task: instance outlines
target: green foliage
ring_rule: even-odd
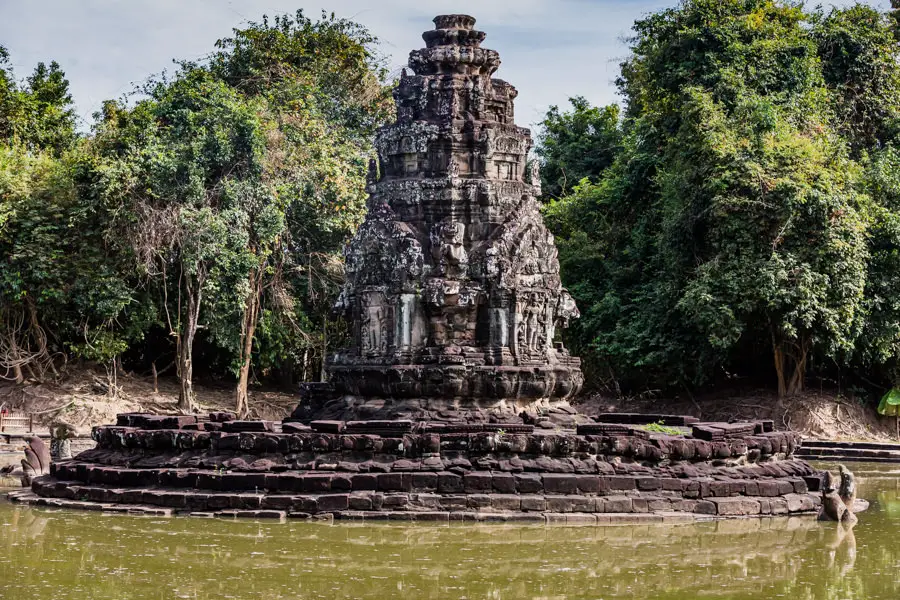
[[[634,387],[690,385],[713,381],[730,371],[770,374],[774,363],[781,393],[799,392],[811,357],[853,362],[853,354],[864,349],[870,362],[895,354],[897,311],[886,295],[894,282],[894,211],[878,196],[893,196],[892,150],[879,148],[895,134],[897,55],[887,18],[865,7],[806,14],[799,4],[772,0],[688,0],[638,21],[618,86],[626,100],[621,149],[599,179],[587,181],[546,208],[547,222],[557,235],[564,280],[578,301],[584,316],[569,334],[597,375],[611,374],[617,383]]]
[[[684,432],[677,428],[664,425],[662,421],[659,422],[648,424],[641,427],[642,429],[652,433],[657,433],[675,436],[681,436]]]
[[[557,198],[569,192],[581,181],[586,178],[595,181],[612,162],[621,145],[621,132],[619,128],[619,106],[613,105],[601,108],[593,107],[582,97],[570,98],[571,111],[561,112],[557,106],[551,106],[540,126],[540,134],[536,151],[540,158],[543,190],[545,198]]]
[[[293,369],[315,378],[329,341],[340,342],[341,326],[331,321],[330,306],[340,279],[340,251],[363,217],[365,205],[364,181],[374,131],[388,118],[392,105],[383,67],[373,50],[374,38],[360,25],[328,15],[316,22],[299,13],[251,24],[217,43],[215,52],[203,63],[182,62],[176,74],[151,79],[141,88],[144,98],[132,105],[109,100],[97,114],[92,136],[77,140],[68,85],[56,63],[40,66],[21,85],[15,80],[3,48],[0,57],[0,249],[11,258],[0,276],[0,315],[33,313],[53,341],[55,351],[106,363],[125,350],[148,361],[157,358],[140,350],[142,337],[155,328],[164,327],[183,379],[190,379],[195,334],[207,360],[243,376],[255,363],[262,371]]]
[[[897,133],[900,101],[900,72],[897,67],[896,43],[891,22],[887,16],[868,6],[857,5],[844,10],[833,9],[825,18],[818,16],[812,35],[818,46],[818,53],[821,58],[823,75],[834,99],[835,125],[856,152],[881,146]]]
[[[49,66],[42,62],[37,65],[33,72],[22,85],[17,84],[13,70],[9,65],[9,53],[0,45],[0,143],[21,145],[32,151],[48,150],[58,154],[71,147],[76,139],[74,128],[75,114],[68,88],[68,81],[58,63],[52,61]]]

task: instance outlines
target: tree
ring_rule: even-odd
[[[183,63],[173,78],[155,81],[145,87],[149,97],[131,109],[113,104],[105,105],[97,132],[98,145],[118,174],[110,189],[118,190],[125,214],[130,216],[129,235],[149,284],[158,288],[160,311],[175,343],[181,388],[180,407],[192,409],[193,348],[200,330],[208,333],[203,339],[223,352],[237,377],[235,408],[242,415],[248,412],[248,390],[253,358],[271,338],[283,353],[279,358],[265,351],[269,364],[289,361],[292,354],[283,343],[313,343],[307,328],[325,318],[325,296],[318,293],[319,282],[330,277],[321,267],[329,264],[362,219],[365,204],[364,179],[373,130],[386,117],[390,99],[368,45],[372,40],[362,28],[331,16],[314,23],[300,13],[252,24],[217,44],[218,50],[203,64]],[[260,319],[267,319],[260,339]]]
[[[265,145],[263,127],[255,111],[239,94],[201,69],[187,67],[171,82],[157,82],[148,88],[151,96],[130,110],[107,108],[107,118],[97,131],[100,150],[115,168],[115,178],[108,182],[128,216],[126,231],[144,273],[159,290],[162,315],[175,342],[180,382],[179,408],[186,411],[194,408],[193,375],[193,346],[201,325],[205,297],[234,271],[245,267],[235,256],[244,241],[238,225],[244,221],[240,205],[245,182],[260,178]]]
[[[858,173],[831,134],[814,127],[798,129],[769,105],[754,103],[730,118],[705,95],[699,93],[677,139],[682,160],[673,163],[665,179],[665,194],[697,199],[691,211],[679,220],[702,230],[695,258],[698,266],[690,275],[677,308],[706,335],[712,347],[728,352],[744,336],[769,335],[780,397],[802,392],[810,354],[815,346],[832,355],[851,348],[862,307],[867,256],[864,217],[865,198],[853,189]]]
[[[220,41],[209,65],[210,72],[246,97],[265,102],[264,117],[269,124],[264,178],[279,201],[260,204],[248,214],[251,225],[249,243],[256,265],[247,273],[238,347],[238,384],[236,390],[236,410],[247,411],[247,388],[254,340],[268,291],[270,320],[266,331],[270,335],[278,322],[299,334],[298,323],[311,321],[297,311],[303,306],[321,315],[313,320],[327,322],[324,311],[329,294],[318,294],[316,282],[328,281],[329,273],[321,268],[331,263],[364,216],[364,174],[375,129],[386,122],[391,106],[389,89],[383,83],[385,71],[371,49],[376,40],[363,26],[324,13],[320,21],[312,21],[299,10],[293,17],[281,16],[234,31],[234,36]]]
[[[891,22],[887,16],[868,6],[857,5],[846,9],[834,9],[826,16],[816,15],[817,21],[812,31],[822,63],[823,76],[834,100],[835,124],[840,134],[846,138],[857,155],[867,150],[878,149],[896,135],[900,119],[900,68],[897,41],[894,36]]]
[[[597,184],[585,183],[548,212],[566,225],[560,238],[563,275],[581,303],[585,317],[577,333],[596,356],[632,385],[686,385],[710,380],[736,363],[757,364],[756,355],[768,346],[781,395],[801,391],[811,353],[833,356],[852,348],[862,310],[867,254],[865,241],[867,198],[857,191],[861,171],[848,157],[847,145],[836,132],[829,107],[830,95],[819,54],[821,47],[811,25],[818,21],[795,4],[770,0],[685,0],[679,5],[635,22],[631,56],[623,63],[619,87],[626,101],[622,150]],[[571,282],[572,266],[579,275]]]
[[[562,113],[557,106],[551,106],[540,125],[540,132],[536,152],[541,161],[542,186],[545,198],[558,198],[568,193],[583,179],[587,178],[595,182],[612,162],[621,145],[621,132],[619,128],[620,111],[618,105],[611,105],[601,108],[593,107],[582,96],[569,99],[573,109]]]
[[[57,155],[72,147],[75,140],[75,114],[69,89],[69,83],[58,63],[54,61],[48,66],[42,62],[38,64],[23,86],[17,85],[13,71],[9,64],[9,55],[6,49],[0,45],[0,142],[7,144],[17,144],[32,151],[50,151]]]
[[[134,306],[134,293],[124,272],[127,262],[106,236],[112,217],[103,198],[90,192],[87,183],[94,175],[94,165],[86,143],[80,143],[74,129],[74,111],[65,76],[57,63],[39,64],[21,86],[7,65],[8,54],[0,47],[0,173],[0,252],[5,258],[0,277],[0,375],[20,382],[27,378],[39,381],[58,374],[56,365],[70,353],[110,363],[137,333],[127,312],[136,318],[143,313]]]

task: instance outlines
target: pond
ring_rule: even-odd
[[[725,521],[683,525],[576,527],[445,525],[331,525],[303,522],[226,521],[191,518],[156,518],[107,515],[28,508],[0,502],[0,599],[113,599],[325,598],[346,597],[371,598],[615,598],[840,599],[895,600],[900,597],[900,468],[856,464],[861,496],[873,503],[852,531],[808,518]]]

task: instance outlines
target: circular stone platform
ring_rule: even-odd
[[[159,514],[195,514],[229,517],[315,518],[436,521],[467,520],[604,523],[629,519],[716,518],[817,513],[822,473],[792,455],[801,441],[796,433],[767,431],[772,423],[691,423],[688,417],[648,416],[647,420],[680,424],[681,435],[653,433],[640,424],[608,422],[579,425],[576,430],[546,430],[526,424],[456,424],[403,421],[319,421],[308,424],[232,420],[231,415],[219,413],[200,419],[190,416],[119,415],[117,425],[94,428],[97,447],[51,467],[51,474],[34,480],[31,492],[17,496],[16,500],[51,506]],[[635,415],[605,415],[605,421],[634,421]]]

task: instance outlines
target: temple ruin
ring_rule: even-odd
[[[115,424],[93,429],[97,447],[51,465],[50,474],[35,478],[30,491],[12,496],[17,501],[50,506],[155,514],[355,520],[484,521],[595,524],[629,521],[652,522],[768,515],[817,514],[824,474],[793,455],[801,442],[797,433],[774,431],[773,422],[706,423],[684,416],[615,414],[584,416],[568,403],[584,382],[578,359],[567,354],[556,333],[579,313],[560,280],[556,249],[539,213],[540,179],[535,162],[529,162],[530,133],[514,124],[515,87],[492,76],[500,64],[498,53],[481,47],[485,34],[475,30],[472,16],[450,15],[435,18],[436,29],[424,33],[426,48],[414,52],[396,90],[397,122],[379,131],[378,158],[370,167],[368,216],[346,252],[347,280],[337,304],[351,323],[353,345],[329,359],[329,383],[308,385],[295,413],[283,422],[237,420],[233,414],[177,415],[122,414]]]
[[[543,224],[537,199],[541,192],[537,161],[530,161],[531,132],[514,124],[514,101],[518,93],[510,83],[491,77],[500,65],[499,53],[480,46],[486,34],[472,28],[476,20],[463,14],[436,17],[436,29],[423,34],[427,47],[413,52],[394,92],[398,120],[377,133],[378,160],[370,161],[368,216],[346,251],[346,282],[337,304],[351,324],[353,346],[332,356],[327,368],[332,386],[320,386],[310,395],[312,416],[350,417],[357,406],[378,407],[361,414],[439,419],[444,408],[490,408],[514,417],[520,407],[572,398],[583,382],[579,359],[568,354],[556,333],[580,315],[570,294],[562,286],[553,236]],[[332,411],[321,410],[330,399]]]

